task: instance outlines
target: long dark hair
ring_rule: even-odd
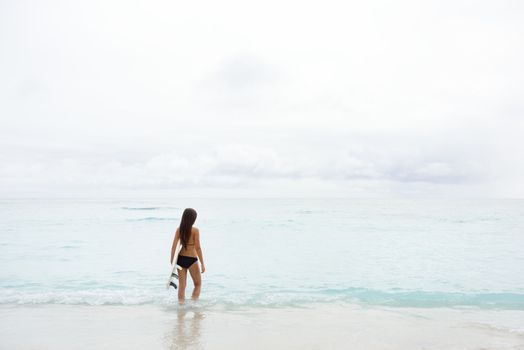
[[[192,208],[186,208],[183,213],[180,224],[180,237],[182,246],[185,248],[187,244],[191,234],[191,230],[197,216],[197,212]]]

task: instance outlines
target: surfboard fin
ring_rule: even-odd
[[[177,286],[174,282],[170,282],[170,286],[173,286],[175,290],[176,288],[177,290]]]
[[[173,272],[172,275],[172,277],[176,277],[174,278],[179,279],[178,275],[177,274]]]

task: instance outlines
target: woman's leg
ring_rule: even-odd
[[[201,289],[201,278],[200,267],[198,261],[194,263],[189,267],[189,271],[193,280],[194,285],[194,289],[192,295],[192,299],[196,299],[199,297]]]
[[[183,268],[180,270],[178,270],[179,281],[178,292],[178,297],[179,301],[183,301],[185,298],[185,292],[187,276],[187,269]]]

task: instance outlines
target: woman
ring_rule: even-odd
[[[185,298],[185,290],[188,269],[194,284],[194,289],[192,295],[192,299],[196,299],[199,297],[201,288],[201,273],[205,273],[205,268],[200,241],[200,234],[198,228],[193,227],[197,214],[195,210],[191,208],[186,208],[183,213],[180,224],[176,231],[171,251],[171,257],[170,262],[172,264],[177,244],[180,239],[182,247],[177,260],[177,264],[183,268],[179,272],[179,278],[178,299],[182,302]],[[200,260],[201,267],[200,271],[197,261]]]

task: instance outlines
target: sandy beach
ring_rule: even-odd
[[[345,349],[349,348],[374,350],[391,349],[524,349],[524,311],[431,308],[368,308],[354,305],[334,306],[319,305],[306,308],[249,308],[233,310],[209,310],[189,303],[183,307],[147,306],[80,306],[58,305],[32,306],[4,306],[0,309],[1,325],[0,336],[2,349],[210,349],[248,348],[253,349]]]

